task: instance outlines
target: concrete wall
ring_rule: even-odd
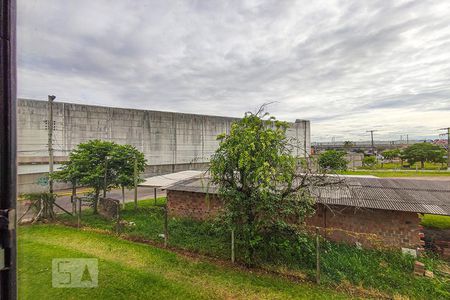
[[[351,170],[354,169],[362,167],[363,165],[362,160],[363,162],[364,154],[360,153],[347,153],[345,157],[344,157],[347,162],[347,168]]]
[[[146,175],[162,174],[182,170],[197,168],[204,169],[218,145],[216,138],[219,133],[229,132],[231,124],[236,118],[190,114],[145,110],[127,109],[54,102],[54,142],[55,156],[59,161],[63,161],[70,151],[74,149],[79,143],[94,139],[111,140],[121,144],[131,144],[144,153],[148,164]],[[18,99],[18,160],[20,164],[41,163],[48,162],[47,142],[48,138],[46,121],[48,117],[48,101]],[[310,154],[310,121],[298,120],[289,130],[288,134],[298,140],[298,145],[301,149],[297,151],[299,155],[303,155],[305,151]]]
[[[319,227],[322,235],[328,239],[338,242],[344,242],[354,245],[358,243],[367,248],[393,248],[397,249],[404,248],[416,249],[423,246],[419,236],[420,230],[418,213],[373,209],[364,209],[345,206],[326,207],[322,205],[318,205],[315,214],[306,220],[307,228],[314,231],[314,227]],[[169,190],[167,193],[169,215],[173,216],[193,218],[193,219],[202,220],[214,217],[222,208],[222,202],[214,195],[207,195],[204,193],[199,193]]]
[[[33,173],[31,174],[18,174],[18,184],[17,189],[20,194],[25,193],[30,193],[48,191],[48,187],[37,184],[42,177],[48,177],[48,173]],[[71,187],[69,184],[57,182],[54,185],[54,189],[57,190],[69,188]]]

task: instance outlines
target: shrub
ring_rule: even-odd
[[[363,159],[363,166],[370,168],[374,168],[376,166],[377,162],[376,157],[374,156],[365,156]]]
[[[318,163],[319,165],[322,169],[335,170],[346,170],[348,161],[344,158],[346,154],[345,152],[333,150],[327,150],[319,155]]]

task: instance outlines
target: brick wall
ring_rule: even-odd
[[[320,227],[321,234],[330,240],[354,244],[358,242],[361,246],[370,248],[379,247],[401,248],[402,247],[415,249],[421,245],[419,234],[420,230],[420,220],[417,213],[373,209],[367,209],[339,206],[331,206],[328,208],[319,203],[315,214],[305,222],[308,227]],[[178,191],[167,191],[169,215],[173,216],[188,217],[199,220],[203,220],[211,217],[217,214],[221,208],[221,201],[214,195],[207,195],[203,193],[198,193]]]
[[[340,206],[326,206],[319,204],[316,209],[316,213],[306,221],[306,225],[320,227],[321,234],[330,240],[347,242],[352,244],[359,243],[364,247],[373,248],[373,247],[408,248],[416,249],[422,245],[419,234],[420,232],[420,219],[418,213],[386,210],[360,208]]]
[[[170,216],[187,217],[198,220],[203,220],[214,216],[218,213],[222,206],[221,202],[216,195],[200,193],[177,191],[167,190],[167,199],[168,211]]]

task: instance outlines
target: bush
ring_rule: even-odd
[[[366,156],[363,158],[363,162],[362,162],[364,167],[373,168],[376,166],[377,162],[376,157],[374,156]]]
[[[327,150],[319,155],[318,163],[319,165],[322,169],[335,170],[335,171],[340,170],[345,171],[347,168],[347,160],[344,158],[346,154],[345,152],[333,150]]]

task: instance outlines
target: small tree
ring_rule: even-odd
[[[318,162],[319,166],[323,169],[334,170],[346,170],[348,161],[345,158],[346,153],[341,151],[332,150],[328,150],[326,151],[325,151],[319,155]]]
[[[446,154],[444,149],[437,145],[429,143],[419,143],[408,146],[403,152],[403,156],[408,162],[411,165],[417,162],[421,162],[421,169],[424,169],[425,162],[431,162],[438,163],[442,162],[442,159]]]
[[[279,121],[260,112],[255,114],[247,113],[244,118],[234,123],[231,127],[230,133],[219,135],[220,145],[211,159],[210,171],[212,182],[218,185],[220,197],[224,200],[225,211],[222,219],[236,232],[236,238],[244,253],[244,260],[249,265],[254,264],[256,251],[265,247],[279,246],[297,233],[292,221],[297,223],[313,212],[313,200],[306,185],[314,185],[311,180],[307,180],[307,174],[299,172],[300,159],[292,155],[294,143],[286,137],[287,123]]]
[[[113,150],[110,154],[110,165],[112,169],[116,170],[116,176],[114,181],[117,185],[121,187],[122,191],[122,200],[123,206],[125,203],[125,188],[130,189],[134,186],[134,180],[135,166],[138,174],[144,173],[146,162],[144,156],[144,154],[131,145],[116,145]],[[139,176],[137,179],[137,183],[144,182]]]
[[[105,194],[109,189],[122,185],[126,186],[129,177],[133,177],[134,171],[134,167],[130,163],[129,157],[132,156],[138,158],[138,168],[141,172],[145,161],[142,154],[138,150],[131,146],[122,146],[110,141],[93,140],[79,144],[69,155],[69,161],[63,165],[62,169],[54,174],[55,179],[66,181],[76,179],[80,185],[91,187],[93,190],[93,205],[94,213],[97,213],[97,205],[101,190]]]
[[[382,153],[383,157],[391,162],[396,158],[399,158],[401,153],[402,152],[398,149],[394,149],[392,150],[387,150],[383,152]]]
[[[354,145],[352,141],[344,141],[344,142],[343,146],[346,151],[350,150]]]
[[[376,157],[372,155],[370,156],[366,156],[364,157],[362,162],[364,167],[373,168],[376,166],[377,162]]]
[[[69,160],[70,161],[63,162],[62,164],[63,166],[61,170],[53,173],[52,176],[53,180],[69,183],[72,185],[72,194],[71,198],[72,206],[72,212],[74,213],[76,209],[76,199],[74,199],[76,192],[77,185],[80,181],[81,176],[80,169]]]

